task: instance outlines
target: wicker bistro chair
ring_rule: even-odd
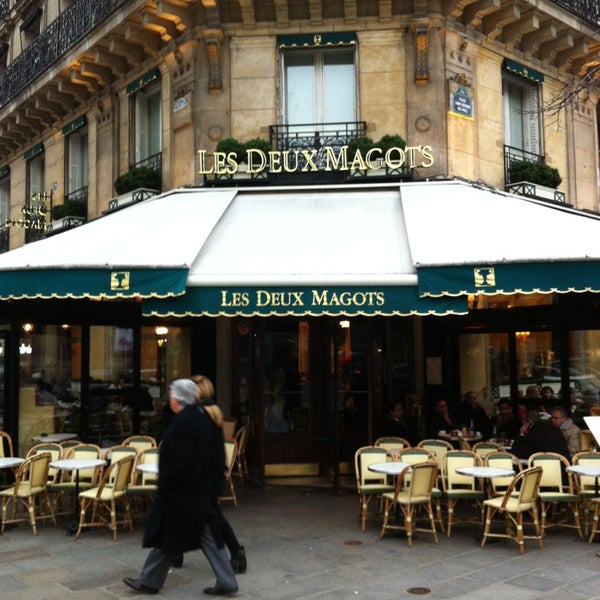
[[[111,463],[110,467],[106,470],[99,486],[84,491],[79,494],[80,504],[80,515],[76,538],[78,538],[84,528],[106,526],[113,532],[113,539],[117,541],[117,525],[129,526],[130,531],[134,531],[130,512],[129,499],[126,493],[127,487],[130,482],[134,461],[134,456],[126,456],[115,462]],[[124,515],[121,520],[117,520],[117,504],[120,500],[124,504]],[[106,511],[105,515],[101,514],[102,510]],[[89,515],[91,520],[86,520]],[[91,506],[91,516],[89,510]]]
[[[400,450],[396,456],[396,461],[413,465],[425,462],[437,462],[434,453],[424,448],[408,448]],[[432,501],[436,509],[436,519],[442,532],[445,532],[445,527],[443,521],[441,505],[441,501],[443,497],[443,492],[437,485],[437,480],[431,492]],[[404,474],[404,485],[410,485],[413,473],[409,471]],[[436,473],[436,479],[438,478]]]
[[[520,554],[524,554],[524,539],[537,539],[540,550],[543,546],[542,538],[543,533],[539,522],[537,505],[539,485],[542,475],[542,467],[530,467],[516,475],[504,495],[485,500],[484,505],[486,509],[485,526],[481,546],[483,547],[489,537],[512,539],[519,545]],[[490,531],[493,517],[497,513],[505,515],[505,531],[502,533]],[[535,534],[525,536],[523,528],[523,513],[529,513],[532,517]]]
[[[594,508],[592,501],[595,497],[600,497],[600,481],[593,476],[589,476],[576,474],[575,476],[576,490],[581,497],[584,520],[584,529],[587,535],[589,529],[588,520],[588,512]],[[583,451],[576,454],[572,457],[572,465],[587,465],[596,467],[600,467],[600,452]]]
[[[367,517],[369,516],[368,509],[369,504],[372,498],[378,498],[384,493],[394,491],[395,486],[390,484],[386,475],[369,471],[369,465],[377,463],[392,462],[393,457],[390,451],[380,447],[366,446],[358,449],[355,453],[354,461],[357,491],[359,495],[359,517],[361,525],[361,531],[365,531]]]
[[[0,457],[13,457],[14,453],[13,444],[11,436],[7,432],[0,430]]]
[[[493,442],[483,441],[482,442],[478,442],[473,445],[473,451],[477,454],[483,459],[484,459],[486,455],[492,452],[497,452],[505,450],[501,445]]]
[[[147,435],[134,435],[128,437],[123,441],[121,445],[126,446],[131,446],[135,448],[138,452],[147,448],[157,447],[156,439],[154,437]]]
[[[147,500],[153,500],[158,488],[158,475],[140,471],[137,467],[142,464],[154,464],[158,466],[160,449],[158,448],[149,448],[138,453],[134,465],[131,476],[131,482],[127,489],[127,493],[134,501],[134,514],[145,514],[148,503]]]
[[[442,480],[444,488],[444,494],[446,498],[448,515],[447,520],[447,536],[450,537],[455,514],[455,508],[458,502],[462,501],[475,506],[480,514],[477,520],[466,519],[462,522],[482,524],[484,492],[480,481],[476,478],[457,473],[456,469],[462,467],[481,466],[481,458],[473,452],[460,450],[454,450],[446,453],[443,462],[443,471]]]
[[[394,492],[387,492],[383,494],[384,504],[384,519],[381,531],[380,537],[384,536],[386,530],[403,529],[406,533],[408,546],[412,548],[413,532],[431,532],[437,545],[438,541],[432,504],[432,490],[436,481],[438,468],[435,460],[414,464],[412,468],[408,467],[397,478]],[[416,510],[419,506],[424,508],[430,527],[417,527],[416,518]],[[403,513],[404,519],[403,526],[399,523],[390,524],[390,510],[394,507],[399,507]],[[403,476],[410,468],[411,472],[411,485],[404,485]]]
[[[238,451],[237,441],[234,438],[224,439],[225,451],[225,484],[229,491],[229,494],[225,493],[218,498],[220,502],[228,500],[233,501],[234,506],[237,507],[237,497],[235,492],[235,488],[232,476],[233,470],[236,464],[236,459]]]
[[[509,452],[503,451],[498,451],[487,454],[484,459],[484,465],[486,466],[512,470],[516,473],[522,472],[522,464],[519,458]],[[512,482],[514,475],[509,476],[495,477],[487,480],[489,485],[488,492],[489,497],[500,496],[504,494]]]
[[[539,495],[541,510],[541,524],[542,534],[545,534],[546,529],[552,526],[558,526],[576,529],[580,538],[583,539],[583,535],[580,520],[581,496],[575,492],[574,475],[566,470],[570,463],[560,454],[548,452],[541,452],[530,455],[528,467],[542,467],[542,474],[539,486]],[[563,514],[562,519],[549,522],[548,517],[549,508],[558,511],[560,507]],[[570,521],[567,510],[573,514],[573,522]],[[566,479],[566,485],[562,482]]]
[[[129,446],[117,445],[108,448],[104,450],[102,456],[108,463],[113,464],[129,456],[133,456],[134,462],[139,453],[134,446]]]
[[[380,437],[372,444],[376,447],[381,447],[389,450],[393,453],[397,452],[402,449],[411,447],[410,442],[404,438],[398,437]]]
[[[49,443],[43,442],[33,446],[33,447],[29,449],[25,457],[28,458],[42,452],[49,452],[51,457],[50,462],[61,459],[63,455],[63,449],[61,445],[57,443]],[[50,486],[58,482],[60,475],[60,470],[49,466],[48,475],[48,485]]]
[[[10,523],[22,522],[28,520],[32,528],[34,535],[37,535],[37,520],[49,518],[56,527],[56,522],[48,494],[48,473],[51,456],[50,452],[39,452],[26,459],[18,468],[13,486],[0,492],[0,496],[2,504],[2,522],[1,531],[4,532],[6,525]],[[38,497],[48,510],[48,514],[36,515],[36,501]],[[19,509],[25,509],[28,514],[28,518],[21,514]],[[12,514],[8,517],[8,509],[12,502]]]
[[[249,472],[246,457],[246,449],[251,427],[246,423],[236,431],[233,438],[236,439],[238,446],[238,452],[236,458],[236,468],[238,476],[243,487],[244,477],[249,478]]]

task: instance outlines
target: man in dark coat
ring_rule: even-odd
[[[560,430],[552,425],[550,421],[546,421],[542,420],[538,411],[534,410],[528,410],[518,436],[514,441],[511,452],[520,458],[527,459],[533,454],[537,452],[552,452],[560,454],[570,462],[570,456],[566,439]]]
[[[218,519],[211,502],[215,482],[214,469],[215,451],[210,419],[197,404],[197,386],[192,380],[179,379],[172,382],[170,389],[169,404],[175,415],[166,429],[160,451],[158,487],[155,503],[144,534],[143,546],[152,548],[138,578],[125,578],[124,582],[135,591],[155,595],[163,586],[173,559],[183,552],[201,548],[212,568],[217,580],[215,586],[203,589],[205,593],[211,595],[229,595],[237,592],[238,586],[223,541]],[[224,462],[220,472],[224,473]]]

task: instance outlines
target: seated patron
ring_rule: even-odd
[[[380,437],[401,437],[406,439],[413,445],[416,441],[413,427],[410,426],[404,415],[404,407],[402,401],[395,401],[388,405],[386,414],[382,421],[380,429]]]
[[[510,400],[505,398],[500,400],[497,405],[496,431],[497,439],[514,440],[519,434],[521,424],[517,418],[511,402]]]
[[[552,452],[560,454],[570,461],[570,455],[566,439],[559,429],[551,424],[550,420],[542,420],[538,411],[534,410],[527,410],[524,421],[520,429],[519,435],[515,439],[511,451],[515,455],[520,458],[528,459],[531,455],[537,452]]]
[[[446,431],[449,435],[452,431],[460,428],[458,420],[453,417],[449,414],[448,405],[446,400],[441,399],[436,401],[434,408],[434,412],[430,423],[429,436],[436,437],[439,431]]]
[[[580,428],[574,424],[572,419],[568,415],[567,411],[561,406],[556,406],[551,409],[551,423],[561,431],[567,442],[569,453],[571,458],[580,451]]]
[[[492,431],[492,424],[484,409],[478,404],[478,396],[476,392],[471,390],[466,393],[460,409],[460,422],[462,426],[475,431],[479,431],[484,439],[488,439],[491,435]]]

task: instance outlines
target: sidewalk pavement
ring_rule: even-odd
[[[532,540],[526,541],[525,554],[521,556],[515,543],[505,540],[479,547],[475,540],[476,528],[472,525],[456,525],[450,540],[442,533],[436,546],[429,534],[419,533],[410,550],[402,537],[379,538],[378,519],[369,520],[364,534],[360,529],[358,518],[358,496],[351,491],[336,496],[329,491],[305,488],[274,488],[263,489],[238,489],[239,507],[224,504],[224,510],[248,556],[248,572],[238,576],[239,600],[349,599],[380,600],[422,597],[432,600],[456,598],[468,600],[600,600],[600,560],[595,553],[599,546],[577,540],[574,530],[556,528],[548,530],[542,551]],[[143,525],[138,522],[133,533],[120,530],[116,543],[108,529],[87,531],[78,540],[66,535],[63,527],[40,526],[36,537],[26,523],[7,531],[0,537],[0,597],[4,600],[32,600],[69,599],[96,600],[140,598],[121,582],[124,576],[137,576],[147,554],[141,546]],[[204,598],[203,588],[214,584],[213,575],[202,553],[198,551],[186,555],[183,569],[171,571],[159,598],[186,600]]]

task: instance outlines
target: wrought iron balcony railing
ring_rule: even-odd
[[[523,150],[519,148],[504,145],[504,157],[505,179],[505,185],[516,183],[510,180],[510,167],[515,162],[525,160],[529,162],[545,163],[545,156],[540,155]]]
[[[10,228],[6,226],[2,226],[0,229],[0,253],[4,253],[9,251],[10,232]]]
[[[0,76],[0,107],[3,106],[29,85],[49,67],[65,54],[78,42],[123,4],[127,0],[77,0],[74,4],[63,12],[12,62]]]
[[[163,153],[159,152],[135,163],[130,165],[130,170],[135,168],[142,167],[147,167],[154,171],[158,174],[158,180],[159,184],[157,189],[160,191],[162,190],[162,154]]]
[[[553,3],[559,6],[595,25],[600,25],[600,1],[596,0],[552,0]]]

